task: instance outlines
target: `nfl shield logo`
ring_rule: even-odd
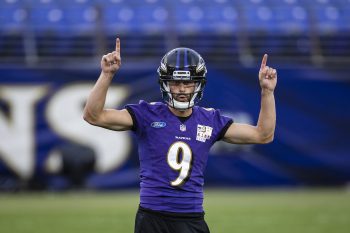
[[[186,125],[182,124],[180,125],[180,129],[182,132],[186,131]]]

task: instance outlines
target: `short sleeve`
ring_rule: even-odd
[[[145,113],[147,109],[147,104],[145,101],[141,100],[138,104],[129,104],[125,106],[126,110],[128,111],[131,116],[133,121],[133,125],[132,130],[137,134],[141,135],[143,131],[144,127],[145,118],[144,120]]]
[[[218,110],[215,110],[214,117],[214,127],[218,129],[219,129],[217,136],[215,141],[218,141],[222,139],[226,133],[228,129],[233,122],[233,119],[230,118],[221,114],[222,113]]]

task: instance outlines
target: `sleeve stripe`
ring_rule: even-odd
[[[126,105],[126,110],[128,111],[131,116],[133,123],[132,129],[130,130],[135,131],[136,131],[138,127],[138,125],[135,114],[131,107],[127,106]]]
[[[217,141],[221,140],[224,136],[226,133],[228,129],[231,125],[233,122],[232,118],[231,121],[230,119],[222,129],[217,139]]]

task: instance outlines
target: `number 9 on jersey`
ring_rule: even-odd
[[[170,182],[172,186],[181,186],[186,180],[190,174],[192,158],[192,153],[191,149],[188,144],[187,144],[183,142],[179,141],[174,143],[170,146],[167,156],[167,161],[170,167],[174,170],[179,171],[179,175],[178,176],[175,180]]]

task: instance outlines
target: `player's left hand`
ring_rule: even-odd
[[[263,90],[268,90],[273,92],[276,86],[277,82],[277,73],[276,69],[274,69],[266,65],[268,56],[266,53],[263,57],[259,73],[259,79],[260,85]]]

